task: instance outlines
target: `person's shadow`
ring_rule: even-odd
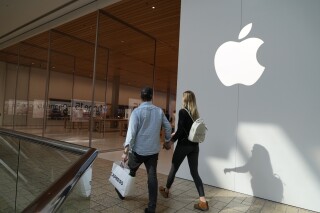
[[[258,144],[255,144],[252,149],[252,155],[246,164],[240,167],[232,168],[225,168],[223,173],[231,172],[231,171],[239,173],[244,173],[248,172],[252,175],[251,181],[251,185],[254,196],[263,198],[279,202],[283,200],[283,183],[278,175],[274,174],[271,163],[269,154],[266,148]]]

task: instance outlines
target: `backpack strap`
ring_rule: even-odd
[[[185,109],[188,113],[189,115],[193,122],[194,122],[194,120],[191,115],[188,109],[184,108],[182,109]]]
[[[189,115],[193,122],[194,122],[194,121],[188,109],[184,108],[183,109],[187,111]],[[184,132],[187,134],[187,138],[185,139],[188,139],[189,133],[190,132],[187,132],[183,127]]]

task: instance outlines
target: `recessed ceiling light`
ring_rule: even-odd
[[[155,9],[155,6],[152,6],[152,9]]]

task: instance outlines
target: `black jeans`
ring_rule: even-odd
[[[167,188],[171,188],[172,184],[173,184],[176,173],[178,170],[185,157],[187,157],[190,171],[200,197],[205,196],[202,180],[201,179],[198,172],[198,166],[199,146],[197,145],[184,145],[178,144],[175,149],[172,160],[172,164],[171,169],[169,173],[166,185]]]
[[[134,153],[129,153],[129,156],[128,165],[130,169],[130,175],[134,177],[135,177],[137,171],[142,163],[146,164],[145,165],[148,177],[148,183],[149,199],[148,208],[149,212],[155,212],[157,199],[157,193],[158,186],[157,173],[158,153],[157,154],[145,156],[139,155],[137,153],[133,152]]]

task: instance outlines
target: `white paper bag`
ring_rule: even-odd
[[[80,194],[85,197],[90,197],[91,193],[91,189],[92,173],[92,164],[82,176],[79,180],[76,186],[80,187],[79,188]]]
[[[121,165],[121,161],[116,161],[118,162],[114,162],[113,165],[111,174],[109,178],[109,180],[112,184],[120,193],[123,197],[133,195],[135,182],[134,183],[135,178],[129,175],[130,169],[125,167],[126,166]]]

